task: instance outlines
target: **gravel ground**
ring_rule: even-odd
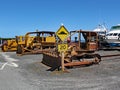
[[[66,73],[56,71],[52,72],[47,70],[50,68],[46,66],[41,63],[42,59],[42,55],[41,54],[33,55],[16,56],[15,52],[8,52],[6,53],[0,52],[0,62],[1,62],[0,66],[1,68],[3,64],[1,63],[6,63],[6,58],[1,54],[4,54],[18,61],[13,61],[19,66],[17,67],[7,65],[1,70],[0,71],[0,90],[120,90],[120,71],[119,73],[120,67],[120,56],[115,57],[111,57],[103,58],[102,59],[101,63],[98,65],[94,65],[86,67],[75,67],[71,69],[66,69],[70,72]],[[120,51],[100,51],[96,52],[99,53],[101,55],[115,54],[120,53]]]

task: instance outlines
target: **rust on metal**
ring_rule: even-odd
[[[101,56],[102,58],[106,57],[109,57],[120,56],[120,54],[114,54],[110,55],[105,55]]]
[[[65,63],[64,66],[76,66],[85,65],[89,65],[93,63],[92,61],[81,61],[83,62],[78,61],[80,62],[75,62]]]

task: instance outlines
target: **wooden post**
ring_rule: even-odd
[[[63,73],[64,71],[64,52],[62,50],[61,55],[61,66]]]

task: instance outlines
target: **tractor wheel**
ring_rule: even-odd
[[[22,54],[22,48],[20,44],[19,46],[18,44],[16,53],[18,54]]]
[[[2,48],[3,53],[4,52],[8,51],[7,45],[3,45]]]

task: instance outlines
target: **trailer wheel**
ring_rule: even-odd
[[[19,46],[18,44],[16,53],[18,54],[22,54],[22,48],[20,44]]]

